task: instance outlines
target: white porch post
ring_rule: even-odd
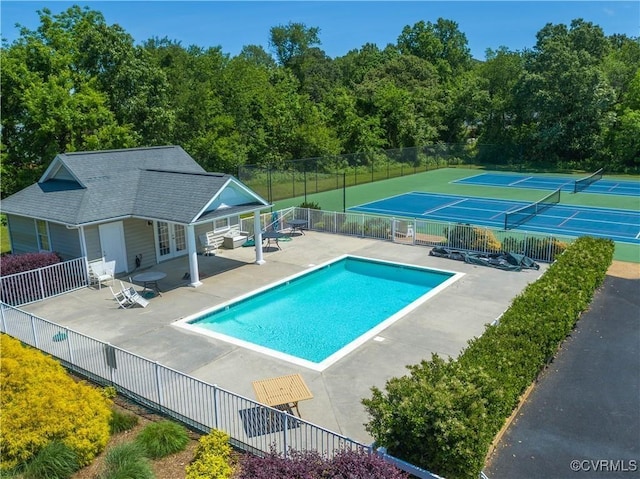
[[[84,226],[80,226],[78,229],[79,240],[80,244],[81,254],[85,258],[85,262],[86,276],[88,281],[87,285],[91,284],[90,283],[91,274],[89,270],[89,262],[88,264],[89,259],[87,256],[87,251],[85,233]]]
[[[255,263],[259,265],[264,264],[262,245],[262,228],[260,218],[260,211],[254,211],[254,241],[255,245],[256,259]]]
[[[81,255],[86,257],[87,255],[87,251],[85,233],[84,226],[80,226],[78,229],[79,238],[81,253]]]
[[[195,227],[192,225],[187,225],[187,248],[189,260],[189,270],[191,282],[189,285],[193,287],[197,287],[203,284],[199,280],[199,276],[198,263],[196,242],[195,235]]]

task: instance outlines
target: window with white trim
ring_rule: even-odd
[[[50,246],[48,225],[46,221],[40,220],[36,220],[36,231],[38,240],[38,244],[39,250],[47,251],[51,250]]]
[[[221,218],[214,220],[214,232],[218,232],[223,231],[230,229],[230,224],[229,219],[230,218],[226,217],[225,218]]]

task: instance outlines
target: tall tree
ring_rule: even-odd
[[[57,22],[69,25],[69,32],[78,50],[75,59],[80,67],[97,80],[100,89],[108,95],[111,109],[120,123],[134,125],[142,144],[147,145],[166,144],[171,137],[171,133],[174,123],[174,118],[169,108],[168,83],[163,71],[153,63],[146,49],[134,46],[132,37],[117,25],[108,26],[101,14],[87,9],[83,12],[77,7],[73,7],[57,16]]]
[[[258,65],[268,68],[276,68],[276,63],[272,56],[259,45],[244,45],[240,53],[239,57],[252,62]]]
[[[276,57],[279,63],[284,66],[288,66],[291,60],[297,56],[301,55],[309,48],[313,46],[320,45],[319,35],[320,29],[316,27],[307,27],[304,23],[290,22],[286,25],[281,25],[271,28],[269,45],[274,49]]]
[[[600,66],[600,60],[606,49],[606,40],[601,29],[580,20],[574,20],[568,30],[566,26],[548,24],[537,34],[537,42],[533,51],[526,55],[525,70],[517,90],[518,108],[521,122],[520,139],[527,149],[530,156],[539,162],[550,162],[564,167],[574,166],[597,153],[602,145],[602,135],[612,118],[610,114],[614,100],[614,93]]]
[[[437,67],[442,77],[448,79],[470,67],[471,57],[466,36],[459,30],[457,22],[440,18],[435,23],[419,21],[413,27],[405,26],[397,41],[398,48],[404,54],[411,54],[428,61]]]
[[[630,81],[622,98],[616,109],[616,117],[606,135],[606,148],[602,155],[607,161],[608,169],[616,171],[634,172],[640,170],[640,67],[636,72],[635,77]]]
[[[101,17],[93,12],[82,12],[76,7],[58,17],[52,17],[48,9],[39,10],[41,25],[35,32],[22,27],[18,40],[2,50],[2,107],[3,182],[2,194],[7,195],[37,180],[45,167],[57,153],[89,149],[100,149],[135,146],[138,138],[132,125],[119,123],[111,110],[108,97],[100,88],[99,82],[79,61],[80,46],[74,32],[76,27],[99,22]]]
[[[371,69],[376,68],[383,62],[385,55],[375,44],[367,43],[359,49],[349,51],[345,56],[336,58],[334,63],[340,71],[340,78],[342,85],[351,88],[361,83],[367,74]]]
[[[603,59],[603,69],[609,82],[616,94],[616,100],[620,101],[633,80],[636,73],[640,67],[640,37],[633,39],[623,35],[613,35],[607,38],[611,46],[607,54]]]
[[[300,55],[295,57],[289,62],[289,66],[299,82],[301,92],[308,95],[313,102],[317,103],[321,103],[328,93],[339,83],[340,71],[334,63],[332,59],[325,54],[321,49],[314,47],[308,49]]]
[[[385,143],[384,132],[378,116],[364,115],[358,111],[356,96],[345,87],[339,87],[333,91],[325,101],[330,114],[329,123],[339,139],[341,152],[345,153],[366,152],[374,152],[384,148]]]
[[[419,146],[439,140],[439,136],[443,129],[444,93],[439,82],[438,75],[433,65],[417,56],[390,51],[386,51],[384,61],[376,68],[369,71],[364,80],[355,90],[359,100],[360,111],[365,115],[377,116],[385,134],[385,148],[395,148]]]
[[[514,126],[516,113],[514,101],[515,89],[524,71],[524,63],[522,55],[518,52],[509,51],[506,47],[502,47],[497,50],[487,50],[486,55],[486,61],[477,66],[476,73],[479,78],[478,92],[485,96],[479,98],[477,119],[478,125],[478,143],[482,145],[479,155],[480,161],[494,163],[507,163],[519,160],[517,152],[515,137],[516,133]]]
[[[169,87],[170,108],[175,118],[175,129],[171,137],[171,143],[181,144],[207,171],[236,172],[238,165],[246,162],[246,148],[242,146],[241,139],[234,116],[229,113],[224,97],[225,71],[230,61],[219,47],[204,49],[194,46],[184,49],[179,43],[157,39],[146,43],[145,48],[161,68],[168,79]]]

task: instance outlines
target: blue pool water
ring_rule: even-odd
[[[454,277],[455,273],[350,256],[346,256],[336,261],[271,286],[267,289],[228,304],[197,318],[188,320],[188,324],[221,335],[223,339],[235,338],[243,345],[251,344],[276,352],[316,364],[321,363],[362,336],[420,299],[436,288]]]

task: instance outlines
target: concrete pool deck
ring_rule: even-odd
[[[369,420],[360,400],[369,396],[371,386],[383,387],[388,379],[406,374],[405,366],[418,363],[436,353],[442,356],[457,356],[470,339],[481,334],[487,324],[498,318],[525,286],[540,277],[548,266],[543,264],[540,270],[506,271],[429,256],[429,248],[323,233],[307,232],[281,244],[282,250],[271,248],[264,253],[265,265],[254,265],[255,253],[252,247],[220,251],[218,256],[198,256],[203,286],[191,288],[183,277],[188,268],[185,257],[166,262],[151,268],[168,274],[159,284],[163,294],[151,299],[148,308],[119,309],[108,288],[88,288],[20,308],[40,317],[124,349],[235,393],[255,399],[251,381],[300,372],[315,398],[300,403],[300,412],[304,419],[364,443],[373,441],[363,426]],[[462,278],[384,330],[380,334],[323,371],[318,372],[175,326],[176,321],[344,254],[349,254],[464,273]]]

